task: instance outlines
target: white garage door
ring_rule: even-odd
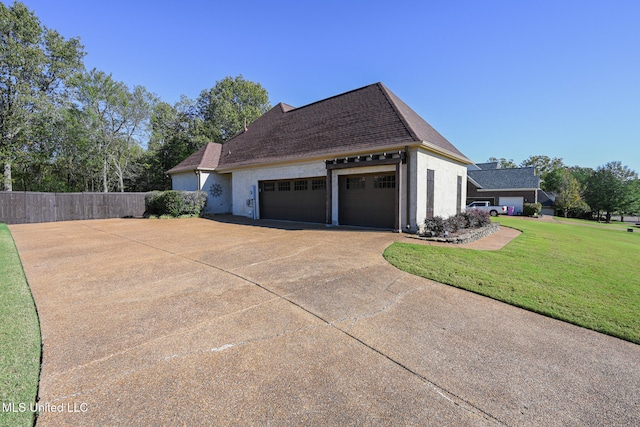
[[[504,206],[513,206],[514,208],[514,213],[515,215],[522,214],[523,210],[523,197],[499,197],[499,205]]]

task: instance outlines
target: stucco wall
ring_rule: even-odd
[[[201,172],[199,177],[192,171],[181,173],[171,175],[172,181],[172,190],[193,191],[201,190],[208,193],[207,204],[205,207],[205,213],[230,213],[232,200],[231,183],[231,178],[230,174],[219,174],[215,172]],[[211,192],[212,186],[216,186],[215,191]]]
[[[205,213],[219,214],[226,213],[230,213],[232,210],[232,199],[231,178],[231,174],[220,174],[215,172],[209,173],[202,172],[200,180],[201,190],[207,192],[207,204],[205,208]]]
[[[410,153],[411,170],[416,172],[413,178],[411,194],[416,203],[410,211],[416,215],[411,217],[412,231],[417,224],[422,224],[426,218],[427,200],[427,169],[434,169],[434,216],[448,217],[456,214],[457,194],[457,180],[459,175],[462,179],[461,198],[461,208],[465,207],[467,174],[466,165],[423,150],[419,149]]]
[[[197,191],[197,177],[193,171],[189,172],[181,173],[171,175],[172,183],[172,190],[189,191]]]

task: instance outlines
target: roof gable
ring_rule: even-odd
[[[449,155],[463,162],[470,161],[441,135],[381,83],[377,83],[298,108],[280,103],[252,123],[247,130],[235,136],[225,143],[219,165],[221,169],[288,160],[299,160],[307,158],[337,155],[361,151],[391,149],[424,142],[427,148]]]
[[[167,174],[171,174],[199,170],[213,170],[217,168],[219,162],[222,145],[217,143],[208,143],[190,156],[168,171]]]
[[[539,177],[535,175],[535,171],[534,167],[528,167],[524,168],[487,169],[481,170],[467,170],[468,178],[478,184],[483,189],[537,189],[540,181]]]

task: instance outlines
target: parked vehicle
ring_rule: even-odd
[[[504,215],[508,214],[508,206],[494,206],[488,201],[475,201],[465,207],[468,209],[476,209],[488,212],[491,216]]]

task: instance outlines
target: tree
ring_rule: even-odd
[[[12,187],[11,169],[21,150],[31,143],[33,136],[33,124],[37,117],[42,117],[54,110],[52,106],[64,99],[66,92],[65,82],[73,73],[83,68],[82,59],[84,55],[83,47],[77,38],[66,40],[57,32],[42,26],[33,12],[20,2],[16,2],[9,8],[0,2],[0,164],[4,165],[4,189],[10,191]]]
[[[197,100],[197,109],[203,124],[202,135],[209,141],[222,143],[244,129],[245,122],[250,123],[259,117],[271,108],[267,92],[260,84],[245,80],[241,75],[234,78],[228,77],[216,82],[215,86],[208,90],[203,90]]]
[[[507,168],[517,168],[517,166],[513,160],[514,159],[508,159],[502,158],[490,157],[487,161],[487,162],[492,163],[498,163],[498,168],[504,169]]]
[[[74,80],[76,91],[76,98],[79,103],[84,114],[85,124],[94,153],[101,165],[102,188],[105,193],[114,186],[124,192],[124,181],[130,171],[130,165],[134,154],[139,152],[134,148],[142,142],[145,123],[149,116],[155,97],[144,88],[136,85],[131,92],[124,83],[116,81],[104,72],[95,69],[77,76]]]
[[[520,167],[534,167],[535,170],[535,174],[539,176],[543,179],[545,175],[555,170],[560,168],[564,168],[563,162],[561,158],[551,158],[545,155],[532,155],[528,158],[521,162]]]
[[[606,219],[608,223],[612,213],[619,212],[633,205],[634,201],[637,196],[634,191],[635,187],[634,181],[638,179],[637,173],[624,166],[618,161],[610,162],[603,166],[598,167],[594,173],[589,177],[585,191],[585,200],[594,211],[598,212],[598,217],[602,211],[606,212]]]
[[[568,216],[569,211],[574,209],[583,208],[585,204],[581,196],[581,188],[578,181],[567,168],[558,168],[548,174],[560,175],[559,176],[556,193],[555,203],[558,208],[563,210],[565,218]]]
[[[195,110],[195,102],[183,96],[179,102],[172,106],[164,102],[160,102],[155,105],[151,115],[150,124],[151,132],[147,150],[139,159],[135,166],[136,178],[133,184],[136,191],[166,190],[171,189],[171,179],[166,175],[166,171],[170,169],[203,146],[206,142],[199,133],[202,128],[202,123]]]

